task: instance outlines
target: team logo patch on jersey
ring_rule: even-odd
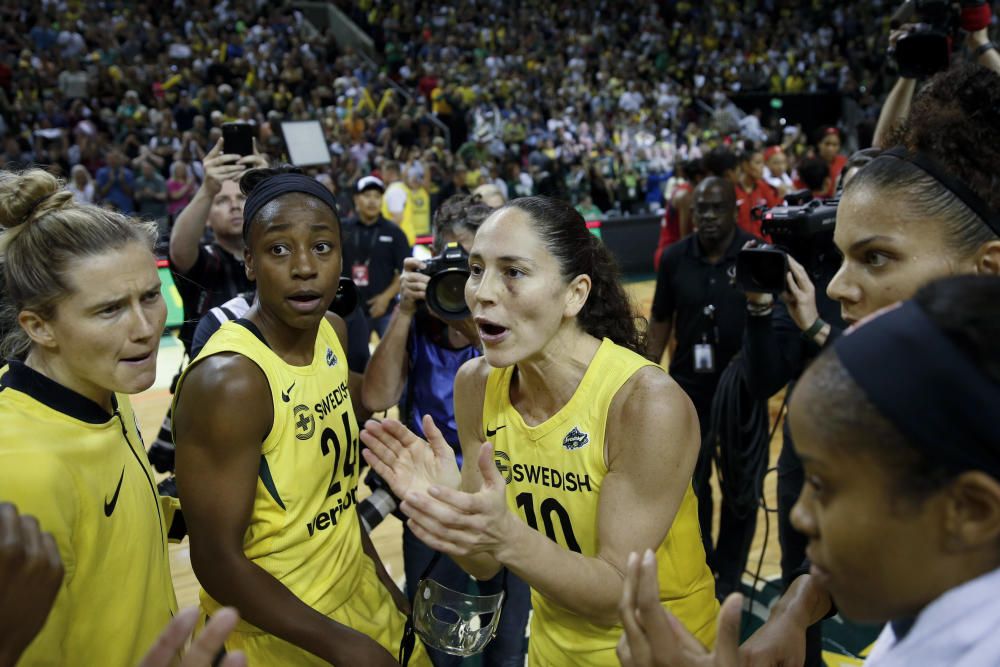
[[[510,462],[509,454],[499,450],[495,450],[495,464],[498,470],[505,480],[505,484],[510,484],[512,480],[512,468]]]
[[[315,420],[308,407],[299,403],[293,410],[293,420],[296,430],[296,438],[303,441],[311,438],[315,432]]]
[[[589,435],[580,431],[578,427],[574,427],[565,437],[563,441],[563,447],[568,450],[573,450],[581,448],[588,444],[590,440]]]
[[[328,347],[326,351],[326,362],[329,367],[333,367],[337,365],[338,359],[336,355],[331,348]]]

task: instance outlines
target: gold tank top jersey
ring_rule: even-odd
[[[356,512],[359,456],[359,431],[349,394],[347,358],[332,326],[325,319],[320,324],[311,365],[298,367],[287,364],[270,349],[251,322],[240,320],[223,323],[184,374],[204,359],[218,353],[235,352],[251,360],[263,371],[271,390],[274,419],[272,428],[262,443],[258,477],[250,524],[244,536],[243,547],[247,558],[268,572],[305,603],[327,616],[352,596],[362,575],[363,563],[371,562],[362,552],[359,520]],[[203,609],[210,615],[221,606],[202,589],[201,598]],[[233,406],[231,418],[240,419],[241,406]],[[242,620],[238,630],[252,632],[254,628]]]
[[[607,471],[604,454],[608,411],[616,393],[637,370],[653,363],[605,338],[571,399],[557,413],[538,426],[528,426],[508,400],[514,366],[492,370],[487,383],[482,424],[488,440],[495,445],[495,461],[507,484],[507,502],[513,513],[563,547],[592,558],[598,551],[597,517],[601,486]],[[657,550],[661,601],[699,640],[710,647],[714,641],[718,604],[714,596],[714,581],[705,559],[697,516],[697,501],[689,484],[668,535]],[[554,604],[532,589],[533,613],[529,646],[530,665],[618,665],[614,648],[623,631],[622,626],[599,626]]]

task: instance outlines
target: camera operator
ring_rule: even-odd
[[[699,523],[710,567],[718,574],[717,595],[738,589],[756,522],[756,512],[742,517],[733,498],[723,496],[718,539],[713,550],[711,470],[716,448],[708,437],[713,402],[724,370],[740,348],[744,324],[745,296],[732,283],[738,251],[754,237],[738,227],[735,189],[731,181],[713,175],[702,181],[695,190],[692,209],[696,233],[671,245],[663,254],[659,267],[648,334],[647,358],[659,363],[671,338],[676,335],[677,344],[671,355],[669,372],[691,399],[697,412],[703,440],[693,479],[693,489],[698,498]]]
[[[400,270],[405,259],[410,256],[411,249],[405,234],[397,225],[383,217],[381,211],[386,187],[378,177],[364,176],[356,182],[353,195],[356,214],[343,222],[343,274],[353,280],[359,291],[361,308],[368,321],[369,331],[375,331],[382,337],[388,324],[391,313],[390,306],[400,287]]]
[[[755,398],[766,400],[787,384],[789,394],[795,381],[826,344],[844,328],[839,303],[826,295],[826,287],[837,271],[839,263],[831,238],[826,261],[818,263],[812,275],[793,256],[788,256],[787,288],[778,300],[770,293],[746,292],[748,316],[743,341],[743,356],[746,362],[748,389]],[[787,590],[797,575],[802,573],[801,565],[805,559],[806,538],[791,526],[789,515],[802,489],[804,478],[803,465],[795,453],[786,421],[783,425],[783,443],[777,465],[777,513],[783,587]],[[816,624],[806,632],[806,667],[822,667],[820,626]]]
[[[787,255],[788,271],[785,277],[785,289],[778,300],[772,293],[746,291],[748,319],[743,342],[743,355],[746,360],[748,389],[756,398],[765,400],[786,386],[789,395],[796,380],[827,343],[845,328],[838,302],[827,296],[826,288],[840,267],[840,257],[835,248],[831,230],[795,247],[802,247],[800,258],[808,268],[791,254]],[[786,422],[783,426],[783,443],[777,466],[777,510],[783,586],[787,589],[798,575],[804,573],[806,539],[790,525],[789,513],[801,491],[804,481],[803,466],[795,453]],[[799,174],[817,199],[829,186],[828,165],[820,157],[803,161]],[[821,637],[819,624],[809,628],[806,637],[806,667],[821,667]],[[854,153],[844,165],[839,190],[873,157],[871,148]],[[786,208],[791,217],[798,210],[804,217],[810,211],[807,206]]]
[[[454,410],[453,395],[455,376],[462,364],[480,355],[478,331],[471,317],[444,320],[431,308],[425,306],[431,277],[423,272],[427,263],[415,258],[406,258],[400,282],[400,301],[366,369],[361,399],[366,409],[376,412],[400,404],[400,420],[423,438],[422,416],[430,414],[462,462]],[[508,572],[507,577],[507,597],[497,636],[485,650],[485,665],[498,665],[523,661],[523,640],[529,605],[529,593],[525,584]],[[493,210],[474,196],[456,195],[443,202],[434,219],[434,248],[439,255],[451,243],[458,243],[466,254],[471,247],[477,229]],[[418,583],[435,553],[415,536],[404,522],[403,551],[407,594],[412,598]],[[453,590],[465,591],[469,577],[451,558],[442,555],[430,577]],[[502,572],[490,580],[479,582],[481,595],[497,593],[502,585]],[[434,665],[458,665],[462,659],[429,649]],[[393,508],[384,506],[386,513]]]

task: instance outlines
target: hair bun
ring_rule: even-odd
[[[47,213],[65,208],[73,204],[73,194],[64,188],[61,181],[46,171],[39,169],[32,169],[19,173],[5,173],[0,182],[0,227],[11,230],[25,224],[36,221]]]

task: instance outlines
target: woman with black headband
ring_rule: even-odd
[[[333,195],[313,178],[290,172],[263,170],[246,175],[240,185],[247,197],[244,213],[245,261],[249,278],[257,283],[257,300],[245,317],[222,325],[182,376],[175,399],[174,432],[177,448],[177,481],[190,535],[192,566],[202,586],[201,603],[204,616],[211,616],[223,603],[238,606],[243,619],[225,646],[245,652],[251,665],[392,665],[405,626],[405,599],[387,574],[358,520],[359,432],[348,384],[346,324],[326,310],[336,295],[341,268],[340,221]],[[411,664],[430,664],[420,644]]]
[[[791,515],[795,526],[808,537],[812,576],[829,591],[842,614],[858,622],[887,623],[865,662],[867,667],[976,667],[1000,664],[1000,450],[1000,423],[996,418],[1000,394],[1000,277],[960,276],[938,281],[919,291],[914,299],[888,308],[847,331],[807,371],[793,393],[789,415],[796,448],[806,467],[806,486]],[[623,611],[626,631],[625,665],[704,664],[685,654],[673,623],[649,600],[652,587],[642,582],[652,574],[634,558],[630,568]],[[715,665],[740,665],[735,646],[736,632],[721,633]]]

